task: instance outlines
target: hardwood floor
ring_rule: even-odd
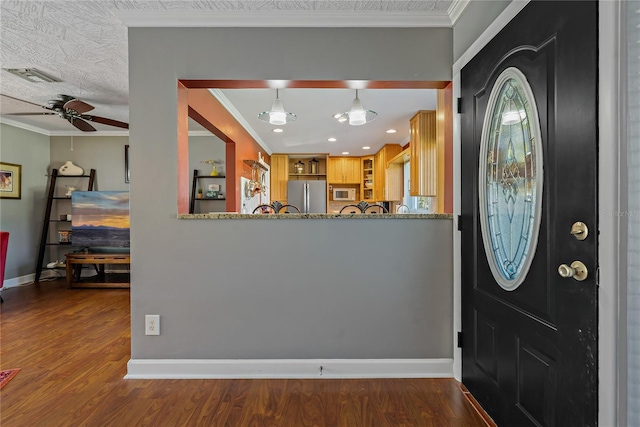
[[[489,426],[464,394],[464,388],[453,379],[279,380],[124,380],[130,349],[129,291],[118,289],[67,289],[63,279],[58,281],[7,289],[2,294],[5,301],[1,306],[0,369],[23,368],[0,392],[0,423],[3,427],[40,426],[219,426],[240,427],[365,426],[440,427]]]

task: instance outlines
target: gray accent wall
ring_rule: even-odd
[[[177,79],[298,79],[451,80],[452,50],[452,29],[292,28],[130,28],[129,35],[130,93],[130,140],[135,149],[132,155],[131,214],[132,262],[131,323],[133,359],[184,359],[411,358],[452,357],[452,231],[451,220],[177,220]],[[161,336],[144,336],[144,314],[161,315]]]
[[[94,190],[111,191],[125,191],[129,190],[129,184],[125,183],[125,145],[128,145],[129,138],[125,136],[51,136],[51,168],[58,168],[67,161],[71,161],[84,169],[85,173],[89,173],[90,169],[96,169],[96,177]],[[82,185],[86,186],[86,181],[81,181]],[[62,187],[67,183],[61,183]]]
[[[5,272],[5,281],[35,273],[36,259],[45,204],[45,198],[50,149],[48,136],[22,129],[6,124],[0,124],[0,161],[22,165],[22,182],[21,199],[0,199],[0,229],[10,233]]]
[[[511,2],[511,0],[492,0],[490,1],[470,1],[453,28],[453,62],[457,61],[460,57],[478,38],[487,28],[503,11]]]

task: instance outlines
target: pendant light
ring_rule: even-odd
[[[340,115],[336,117],[339,122],[348,122],[348,124],[356,126],[362,125],[372,121],[377,117],[377,112],[370,110],[365,110],[363,106],[361,101],[358,96],[358,91],[356,88],[356,96],[352,103],[351,110]]]
[[[276,98],[273,102],[271,110],[263,112],[258,114],[258,118],[263,121],[269,123],[273,125],[283,125],[289,122],[296,120],[296,115],[292,113],[288,112],[284,110],[283,104],[279,97],[278,89],[276,89]]]

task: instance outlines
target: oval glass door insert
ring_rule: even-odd
[[[511,291],[516,289],[525,279],[536,251],[541,216],[543,181],[543,159],[541,133],[536,103],[531,89],[524,74],[512,66],[503,71],[497,79],[490,94],[483,126],[479,162],[479,203],[482,237],[487,258],[494,278],[503,289]]]

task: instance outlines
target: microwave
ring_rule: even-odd
[[[333,201],[355,201],[356,197],[356,188],[333,188]]]

